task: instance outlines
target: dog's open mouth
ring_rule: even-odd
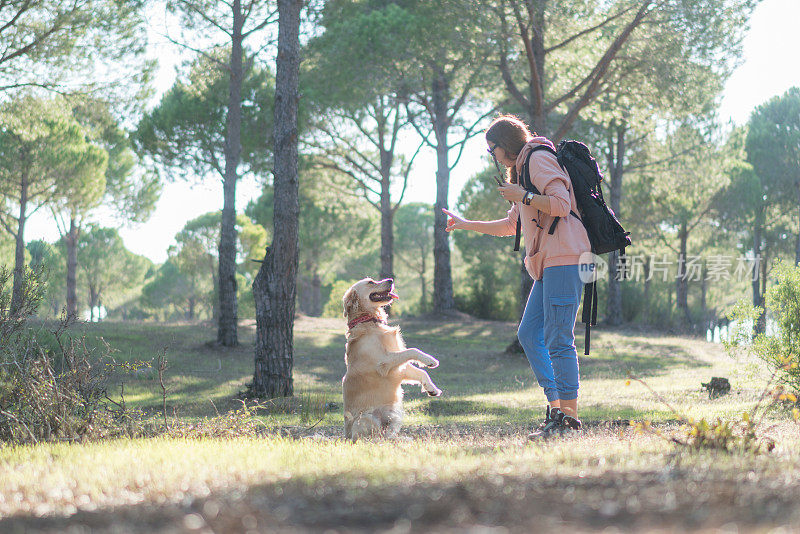
[[[369,297],[372,302],[389,302],[395,299],[399,299],[399,296],[394,292],[394,288],[389,289],[389,290],[381,292],[375,292],[370,294]]]

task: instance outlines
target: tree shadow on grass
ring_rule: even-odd
[[[453,431],[482,432],[486,427],[499,428],[509,425],[525,425],[529,432],[529,426],[538,424],[544,418],[544,408],[538,406],[512,407],[488,401],[478,401],[462,399],[446,399],[441,398],[420,404],[412,403],[408,412],[410,416],[418,414],[428,418],[423,424],[433,425],[438,429],[445,428],[444,434]],[[658,424],[675,425],[675,415],[665,407],[655,407],[644,411],[622,404],[604,404],[584,405],[581,409],[581,419],[588,428],[625,426],[632,420],[646,420],[654,421]],[[436,430],[436,435],[441,435],[441,430]]]
[[[692,355],[683,346],[667,344],[653,344],[637,342],[629,342],[625,347],[610,351],[603,349],[595,350],[590,356],[583,356],[579,346],[580,374],[582,378],[624,378],[631,374],[644,377],[651,376],[665,372],[672,368],[681,367],[694,368],[708,366],[708,363]]]
[[[241,532],[247,531],[274,532],[320,531],[331,529],[347,532],[381,531],[394,528],[414,532],[495,527],[505,527],[512,532],[597,530],[614,527],[635,531],[656,529],[682,530],[726,528],[761,529],[798,523],[800,516],[796,502],[796,484],[783,477],[761,476],[744,485],[736,471],[712,468],[702,478],[691,468],[657,465],[650,468],[620,471],[611,469],[574,476],[549,472],[547,476],[537,476],[535,465],[529,472],[496,473],[489,476],[481,472],[408,484],[375,481],[357,473],[266,483],[239,490],[219,490],[203,497],[186,496],[181,502],[159,505],[149,503],[78,512],[66,517],[50,516],[42,517],[20,514],[0,520],[0,531],[33,533],[73,531],[146,533],[186,531]]]
[[[251,379],[253,366],[252,331],[242,328],[241,346],[232,349],[204,344],[213,332],[203,325],[163,325],[102,323],[88,326],[90,336],[102,335],[116,348],[122,349],[118,359],[152,360],[166,347],[169,366],[166,372],[169,410],[176,405],[180,416],[211,416],[240,406],[232,401]],[[525,356],[505,354],[503,350],[514,334],[515,326],[510,323],[482,321],[424,321],[403,319],[399,322],[404,327],[407,344],[431,353],[441,360],[441,366],[429,372],[434,382],[445,391],[445,397],[513,392],[536,384]],[[707,364],[678,345],[627,339],[612,351],[607,343],[596,344],[590,357],[582,357],[582,337],[578,331],[577,341],[583,379],[604,378],[624,378],[631,372],[641,376],[660,374],[677,367],[697,367]],[[295,389],[297,393],[328,394],[333,402],[340,399],[340,384],[345,371],[344,357],[344,332],[339,335],[329,328],[320,332],[314,331],[315,323],[296,336],[295,359]],[[161,405],[161,392],[156,372],[115,377],[114,384],[124,381],[126,394],[142,400],[131,402],[132,406],[152,408]],[[491,418],[504,417],[505,407],[483,410]],[[539,415],[539,406],[518,418]],[[479,413],[480,406],[474,405],[463,412]]]
[[[507,420],[512,411],[509,407],[503,405],[485,402],[461,399],[436,399],[424,404],[421,409],[422,414],[434,417],[459,416],[463,416],[475,414],[488,415],[497,418],[498,421]]]
[[[424,415],[437,417],[482,414],[485,421],[507,418],[519,420],[539,416],[539,407],[521,412],[502,405],[455,399],[454,396],[514,392],[536,384],[524,355],[488,354],[459,345],[457,349],[461,354],[440,355],[443,365],[428,371],[433,381],[446,392],[444,398],[435,400],[422,397],[427,407]],[[214,408],[209,399],[221,410],[239,407],[228,402],[233,392],[219,388],[221,383],[239,380],[243,384],[249,380],[249,369],[230,361],[222,363],[223,371],[205,369],[210,361],[206,358],[190,368],[186,362],[167,371],[167,379],[176,378],[169,383],[170,404],[178,404],[180,413],[193,416],[212,415]],[[621,348],[613,354],[598,349],[589,357],[581,357],[581,379],[623,379],[631,373],[644,377],[665,373],[676,367],[700,367],[708,364],[695,358],[682,347],[675,345],[650,345],[643,343],[636,346]],[[345,371],[341,343],[332,343],[325,346],[300,349],[295,362],[295,393],[327,394],[332,402],[340,399],[340,383]],[[157,381],[149,381],[153,396],[150,403],[158,404],[160,397]],[[414,386],[405,386],[409,401],[419,398]]]
[[[497,352],[501,352],[516,335],[516,325],[504,322],[475,320],[466,322],[452,321],[429,321],[409,320],[398,323],[402,330],[407,341],[418,344],[420,348],[428,347],[441,348],[444,342],[454,350],[461,352],[473,350]]]

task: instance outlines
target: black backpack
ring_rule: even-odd
[[[549,145],[538,145],[530,151],[523,166],[520,184],[523,188],[536,194],[541,194],[533,184],[529,170],[530,159],[534,151],[546,150],[554,154],[560,166],[567,172],[573,188],[579,215],[570,210],[570,215],[580,219],[587,232],[593,253],[598,255],[619,250],[620,272],[624,273],[625,255],[625,248],[631,244],[630,233],[624,230],[613,212],[606,204],[603,197],[601,185],[603,178],[596,161],[585,144],[577,141],[565,140],[560,142],[555,152]],[[597,295],[596,280],[584,285],[584,294],[582,320],[585,325],[585,355],[589,355],[590,345],[590,327],[596,325],[597,309]],[[518,216],[514,250],[518,252],[521,232],[520,219]],[[561,217],[555,217],[547,232],[552,236]]]

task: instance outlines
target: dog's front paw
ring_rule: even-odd
[[[442,392],[442,390],[435,388],[434,390],[430,391],[426,391],[427,394],[432,397],[437,397],[441,396]]]

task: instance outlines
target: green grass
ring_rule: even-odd
[[[259,417],[270,430],[264,438],[182,440],[165,438],[0,448],[0,532],[52,531],[90,524],[94,530],[145,532],[206,527],[214,531],[325,529],[432,531],[498,526],[525,533],[540,527],[592,530],[613,526],[632,530],[714,528],[731,523],[744,529],[799,525],[800,453],[797,427],[783,411],[772,412],[764,429],[778,441],[774,453],[760,456],[685,452],[655,435],[637,433],[623,423],[629,419],[651,420],[665,433],[677,432],[673,414],[638,382],[625,385],[628,373],[635,373],[677,410],[695,418],[738,418],[755,404],[764,384],[764,371],[755,362],[732,360],[716,345],[695,339],[636,331],[593,330],[592,355],[581,359],[581,416],[588,428],[580,438],[541,444],[529,443],[525,436],[544,408],[543,396],[524,357],[502,352],[516,332],[513,324],[472,320],[441,322],[402,320],[406,342],[436,356],[442,364],[429,372],[445,395],[432,400],[413,387],[406,387],[406,423],[398,441],[343,442],[340,381],[344,371],[344,323],[338,320],[300,318],[295,328],[295,399]],[[241,347],[226,350],[207,343],[216,333],[203,325],[102,324],[85,326],[89,339],[101,336],[116,349],[117,360],[151,360],[167,349],[168,409],[187,421],[218,414],[239,405],[233,398],[251,378],[253,363],[253,327],[240,328]],[[125,383],[126,401],[155,415],[160,411],[161,392],[154,372],[142,371],[113,377]],[[733,386],[731,394],[710,400],[699,384],[713,376],[728,376]]]
[[[693,339],[632,332],[608,332],[595,330],[591,356],[582,357],[582,335],[576,337],[581,360],[581,394],[582,416],[589,419],[627,419],[644,416],[660,421],[671,417],[662,404],[637,386],[624,386],[629,372],[645,378],[654,389],[679,410],[689,410],[704,418],[738,413],[754,402],[764,382],[760,374],[752,372],[753,364],[737,362],[727,357],[720,346]],[[539,417],[545,403],[528,364],[523,356],[504,354],[504,348],[515,334],[514,325],[500,322],[476,321],[438,323],[408,320],[401,323],[408,344],[437,356],[442,365],[429,373],[445,394],[439,399],[430,399],[411,386],[406,388],[408,423],[421,425],[466,420],[479,414],[485,423],[528,422]],[[169,363],[166,373],[169,406],[185,417],[207,417],[238,405],[232,399],[253,376],[253,326],[240,327],[240,347],[229,349],[210,345],[215,333],[210,327],[104,323],[85,327],[89,338],[103,337],[117,351],[114,355],[119,361],[153,360],[165,349]],[[295,386],[296,395],[315,395],[337,401],[341,395],[340,385],[344,370],[344,324],[338,319],[300,319],[296,325]],[[150,410],[161,409],[161,393],[155,370],[143,370],[134,374],[120,375],[114,380],[124,382],[126,399],[132,406]],[[699,384],[713,376],[728,376],[734,384],[734,394],[710,403]],[[297,425],[300,420],[285,413],[276,423]],[[326,416],[325,424],[338,424],[342,414],[336,413]]]

